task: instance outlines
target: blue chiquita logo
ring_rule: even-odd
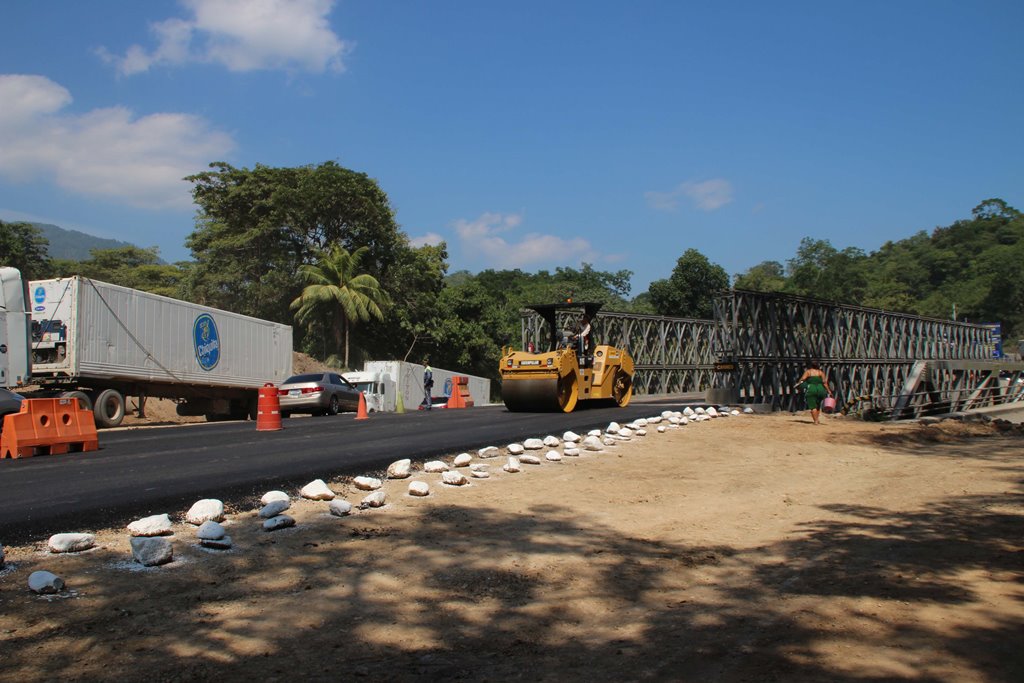
[[[42,286],[38,286],[34,289],[33,294],[34,300],[36,304],[43,304],[45,300],[46,295],[45,290]]]
[[[193,334],[196,357],[201,368],[207,371],[211,370],[218,364],[220,355],[220,341],[216,323],[209,314],[203,313],[196,318],[193,330]]]
[[[452,396],[453,386],[453,382],[451,377],[446,379],[444,387],[444,395],[450,397]]]

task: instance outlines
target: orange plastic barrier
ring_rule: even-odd
[[[455,376],[453,381],[452,394],[449,398],[447,405],[448,408],[466,408],[474,406],[474,402],[469,391],[468,384],[468,376]]]
[[[99,450],[98,438],[92,411],[79,408],[77,398],[50,398],[46,399],[27,399],[22,402],[21,412],[4,416],[3,432],[0,438],[0,458],[16,458],[31,457],[35,455],[59,454]]]
[[[256,427],[256,431],[276,431],[282,429],[282,420],[280,410],[280,404],[279,391],[273,383],[267,383],[258,391],[258,399]]]
[[[368,419],[368,415],[364,393],[360,391],[358,409],[357,413],[356,420],[363,420]]]

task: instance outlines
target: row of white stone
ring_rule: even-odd
[[[583,451],[596,453],[633,438],[647,436],[647,426],[655,426],[659,433],[694,422],[740,414],[738,410],[687,407],[683,412],[665,411],[659,416],[639,419],[624,426],[612,421],[603,431],[595,428],[584,437],[568,430],[560,439],[554,436],[532,438],[506,446],[507,460],[501,470],[510,473],[520,472],[523,464],[540,465],[543,461],[558,462],[564,457],[577,457]],[[173,535],[173,524],[168,514],[159,514],[133,521],[127,526],[134,560],[146,567],[162,565],[173,561],[173,547],[167,536]],[[202,499],[193,504],[184,517],[187,522],[197,527],[196,537],[200,546],[220,550],[231,549],[233,544],[222,523],[225,519],[223,502],[216,499]],[[442,484],[455,487],[467,485],[470,479],[455,469],[468,467],[472,478],[490,478],[489,464],[474,462],[470,453],[459,453],[450,465],[440,460],[424,462],[423,472],[439,474]],[[295,519],[285,513],[291,506],[291,499],[285,491],[274,490],[263,495],[258,513],[266,532],[295,526]],[[353,505],[342,499],[320,478],[303,486],[299,493],[302,498],[318,501],[327,501],[330,514],[341,517],[350,515]],[[75,553],[95,548],[95,535],[87,533],[58,533],[48,539],[48,549],[54,553]],[[358,505],[362,509],[382,507],[388,501],[382,479],[370,476],[356,476],[352,482],[356,489],[369,492]],[[36,571],[29,578],[29,588],[36,593],[54,593],[64,589],[65,581],[48,571]],[[412,475],[412,459],[401,459],[390,464],[385,472],[388,479],[406,479]],[[417,480],[409,483],[408,494],[417,497],[430,496],[429,482]],[[477,457],[481,459],[496,458],[501,451],[494,445],[477,450]],[[526,451],[545,450],[544,460]],[[0,568],[4,562],[3,548],[0,544]]]

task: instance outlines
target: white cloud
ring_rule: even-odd
[[[645,193],[645,197],[650,207],[660,210],[671,211],[676,209],[681,198],[689,199],[698,208],[705,211],[714,211],[733,201],[733,188],[730,182],[724,179],[711,179],[701,182],[687,181],[682,183],[675,188],[667,192],[650,191]]]
[[[429,245],[432,246],[436,246],[445,240],[443,236],[437,233],[431,232],[424,235],[409,238],[409,245],[415,248]]]
[[[0,75],[0,145],[0,175],[16,181],[42,177],[51,179],[60,187],[83,195],[107,198],[123,204],[145,208],[188,208],[191,204],[189,187],[181,178],[205,169],[209,161],[224,158],[234,145],[230,135],[212,129],[203,119],[192,115],[176,113],[159,113],[138,117],[122,106],[98,109],[80,115],[60,113],[73,99],[64,87],[42,76],[22,75]]]
[[[582,261],[596,261],[600,256],[584,238],[567,239],[548,234],[528,233],[517,241],[510,241],[499,235],[512,232],[522,224],[522,216],[518,214],[485,213],[473,221],[461,219],[455,222],[454,228],[461,242],[464,253],[470,254],[480,261],[474,265],[478,268],[494,267],[503,268],[527,267],[540,264],[550,264],[565,265]]]
[[[150,25],[158,43],[151,51],[137,44],[130,47],[122,57],[103,48],[97,51],[104,60],[114,64],[120,74],[126,76],[144,72],[155,66],[174,66],[189,63],[216,63],[234,71],[273,69],[301,70],[320,73],[328,70],[338,72],[344,69],[342,59],[353,47],[352,43],[340,39],[331,29],[328,19],[335,0],[180,0],[189,15],[185,18],[173,18]]]

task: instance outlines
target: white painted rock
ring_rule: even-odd
[[[474,472],[485,471],[489,470],[490,465],[482,463],[475,463],[470,465],[470,470]]]
[[[172,524],[168,514],[161,514],[146,517],[131,522],[127,527],[130,535],[136,537],[144,537],[168,535],[172,533]]]
[[[186,514],[186,520],[192,524],[198,526],[207,521],[211,520],[219,522],[224,520],[224,505],[220,500],[214,499],[202,499],[193,504]]]
[[[544,447],[544,443],[542,439],[536,438],[530,438],[523,441],[523,446],[525,450],[538,450]]]
[[[636,425],[640,427],[646,427],[648,424],[648,419],[642,418],[638,418],[635,422]]]
[[[521,466],[520,462],[518,458],[514,456],[509,456],[507,463],[503,467],[504,471],[512,473],[516,473],[521,471]]]
[[[144,566],[158,566],[173,561],[173,548],[170,540],[162,537],[134,537],[130,539],[133,558]]]
[[[419,497],[428,496],[430,492],[429,485],[426,481],[413,481],[409,483],[408,490],[409,495]]]
[[[743,409],[743,413],[746,414],[751,414],[755,411],[754,410],[748,406]]]
[[[90,549],[95,546],[95,535],[86,533],[58,533],[50,537],[48,541],[48,547],[51,552],[56,553],[67,553],[78,552]]]
[[[738,416],[741,414],[739,410],[738,409],[734,409],[728,412],[732,416]]]
[[[38,594],[54,594],[64,589],[65,585],[64,580],[48,571],[35,571],[29,576],[28,581],[29,589]]]
[[[467,453],[461,453],[454,457],[453,466],[457,468],[460,467],[465,467],[469,465],[472,461],[472,457]]]
[[[571,431],[566,431],[563,435],[562,439],[567,443],[575,443],[580,441],[582,437],[579,435]]]
[[[664,418],[660,416],[656,416],[654,417],[648,418],[648,423],[651,424],[655,425],[660,424],[663,420]]]
[[[489,471],[485,470],[471,470],[470,475],[475,478],[480,478],[482,479],[491,477]]]
[[[296,523],[294,519],[288,515],[283,514],[268,519],[264,521],[262,526],[265,531],[272,531],[295,526]]]
[[[536,465],[540,465],[542,462],[540,458],[534,455],[530,454],[526,454],[519,456],[520,463],[525,464]]]
[[[683,426],[689,424],[692,418],[688,418],[684,416],[685,417],[680,417],[679,420],[678,425]]]
[[[680,424],[681,420],[686,418],[680,418],[673,416],[672,416],[668,418],[669,423],[673,425],[677,425]]]
[[[658,425],[657,428],[658,433],[665,433],[667,429],[666,426],[662,425]]]
[[[357,489],[367,491],[374,491],[382,488],[383,484],[381,480],[373,477],[358,476],[353,479],[353,484]]]
[[[364,497],[360,504],[360,508],[376,508],[384,506],[387,499],[385,491],[379,490],[371,493]]]
[[[682,412],[684,416],[688,417],[692,417],[695,413],[695,412],[692,408],[688,407],[686,407]]]
[[[704,421],[708,421],[712,419],[709,415],[705,414],[701,415],[697,415],[696,418],[697,420],[702,422]]]
[[[435,461],[429,461],[424,464],[424,471],[428,473],[441,473],[449,471],[449,466],[441,461],[437,460]]]
[[[713,418],[719,416],[719,414],[717,410],[713,407],[710,407],[706,409],[705,414]]]
[[[408,478],[411,474],[411,459],[402,459],[391,463],[387,469],[387,477],[391,479],[401,479]]]
[[[478,450],[477,454],[479,458],[491,458],[499,456],[499,449],[494,446],[488,446]]]
[[[615,433],[619,436],[627,439],[633,436],[634,434],[633,430],[626,428],[622,428]]]
[[[211,520],[203,523],[197,530],[197,538],[201,540],[215,540],[223,538],[226,534],[225,528],[219,523]]]
[[[512,443],[507,446],[507,451],[509,455],[517,456],[522,454],[525,450],[524,445],[516,443]]]
[[[599,437],[602,435],[602,431],[598,429],[593,429],[588,432],[588,436],[595,436]]]
[[[698,408],[694,409],[694,413],[697,415],[702,415],[706,414],[706,409],[702,407],[696,407]]]
[[[310,482],[300,490],[300,495],[304,498],[312,500],[332,500],[337,496],[322,479],[317,479]]]
[[[616,439],[609,437],[605,437],[602,441],[603,445],[611,447],[612,446],[616,446],[618,442]]]
[[[647,435],[647,430],[643,428],[640,428],[635,432],[636,436],[643,437]]]
[[[278,490],[273,490],[264,494],[261,499],[261,504],[266,505],[274,501],[281,500],[287,501],[291,499],[286,492]]]
[[[624,428],[635,432],[639,427],[638,423],[634,421],[634,422],[627,423],[624,427]]]
[[[329,502],[328,507],[330,514],[334,516],[343,517],[349,515],[352,509],[352,505],[346,500],[337,498]]]
[[[468,483],[468,479],[461,473],[453,471],[450,471],[442,473],[442,482],[448,485],[455,486],[462,486]]]
[[[598,451],[602,450],[602,443],[600,438],[595,435],[590,435],[584,439],[582,443],[582,447],[584,451]]]
[[[617,433],[622,427],[618,423],[613,421],[606,427],[605,432],[608,433]]]
[[[275,500],[268,503],[262,508],[260,510],[258,514],[260,518],[267,519],[274,517],[290,509],[290,501],[286,500]]]
[[[563,451],[563,455],[566,457],[578,457],[580,453],[579,449],[575,447],[566,447]]]
[[[199,543],[203,547],[212,549],[223,550],[231,549],[234,545],[230,536],[225,535],[216,539],[200,539]]]
[[[661,417],[664,419],[667,419],[673,416],[674,412],[670,410],[666,410],[661,413]],[[686,409],[689,410],[689,408]]]
[[[558,451],[554,450],[549,450],[545,455],[545,459],[552,462],[557,462],[562,460],[562,455]]]
[[[561,445],[560,440],[556,437],[552,435],[547,435],[543,440],[543,445],[549,448],[555,448]]]

